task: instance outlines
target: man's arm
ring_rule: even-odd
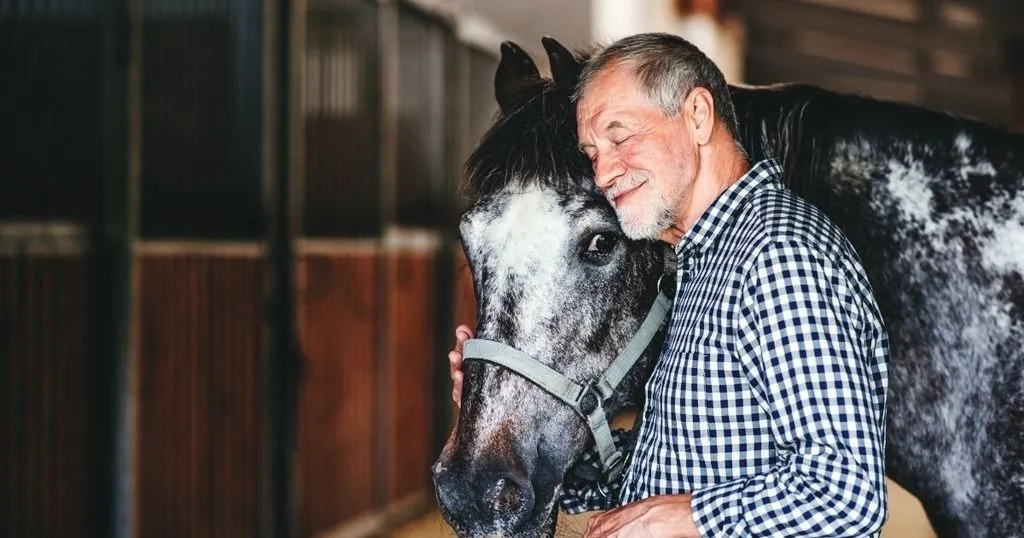
[[[884,399],[889,344],[883,327],[869,323],[874,307],[864,284],[851,281],[829,258],[800,243],[786,242],[774,245],[761,254],[747,281],[742,308],[744,322],[737,334],[746,373],[762,407],[772,415],[774,444],[780,463],[762,475],[728,482],[692,493],[693,516],[703,536],[864,536],[878,533],[887,516],[884,462]]]

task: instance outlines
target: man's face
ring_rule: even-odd
[[[612,67],[597,77],[578,104],[577,117],[581,149],[587,153],[594,167],[596,184],[613,205],[626,235],[634,239],[658,239],[662,232],[676,223],[680,210],[691,196],[693,183],[697,170],[697,149],[687,128],[687,116],[683,109],[674,117],[667,116],[660,108],[651,105],[643,96],[627,69]]]

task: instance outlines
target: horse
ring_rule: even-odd
[[[892,355],[886,424],[886,474],[919,499],[933,528],[939,536],[1024,536],[1024,235],[1024,137],[975,120],[910,105],[790,83],[765,86],[730,85],[740,124],[740,141],[753,162],[772,156],[781,159],[788,187],[824,211],[843,230],[860,255],[890,334]],[[587,54],[575,54],[551,38],[543,39],[553,76],[541,77],[532,58],[513,42],[503,43],[494,86],[499,112],[467,162],[466,186],[475,199],[460,221],[460,231],[477,298],[477,337],[503,344],[579,385],[601,377],[641,327],[658,297],[670,250],[659,242],[630,240],[623,235],[612,208],[595,187],[589,161],[578,151],[572,94]],[[460,415],[433,469],[436,496],[443,515],[459,535],[539,536],[552,534],[562,483],[596,434],[578,405],[552,393],[519,368],[467,357]],[[607,419],[642,402],[644,384],[659,353],[664,334],[662,325],[597,412]]]

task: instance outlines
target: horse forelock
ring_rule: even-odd
[[[581,189],[594,190],[592,167],[583,153],[579,150],[574,106],[570,98],[570,91],[548,80],[542,80],[537,84],[533,93],[523,99],[517,107],[507,112],[499,112],[494,122],[466,161],[466,186],[469,194],[475,198],[490,196],[511,189],[523,189],[533,186],[548,187],[562,192]]]

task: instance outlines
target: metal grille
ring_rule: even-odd
[[[308,237],[377,235],[381,228],[380,149],[380,95],[378,79],[376,2],[360,0],[329,3],[325,6],[311,5],[307,22],[305,101],[306,182],[304,191],[305,205],[303,231]]]
[[[490,126],[498,109],[494,94],[494,77],[498,62],[496,57],[474,48],[470,48],[468,56],[469,88],[468,104],[469,114],[468,130],[467,135],[471,143],[469,150],[459,164],[461,173],[466,158]],[[470,201],[459,190],[456,203],[460,211],[465,209]]]
[[[261,177],[253,148],[259,145],[259,133],[261,78],[258,26],[253,24],[252,2],[143,0],[142,159],[140,230],[144,238],[182,238],[255,239],[263,236]]]
[[[96,193],[102,169],[101,104],[102,19],[99,0],[77,2],[5,1],[0,4],[0,68],[4,81],[0,86],[0,199],[0,219],[44,219],[55,218],[85,221],[91,217],[96,206]]]
[[[450,162],[452,143],[449,122],[451,116],[446,92],[450,91],[450,61],[452,38],[450,29],[429,16],[400,3],[399,15],[398,66],[398,104],[396,112],[397,132],[395,219],[398,224],[409,226],[428,226],[440,224],[443,217],[453,174]]]

